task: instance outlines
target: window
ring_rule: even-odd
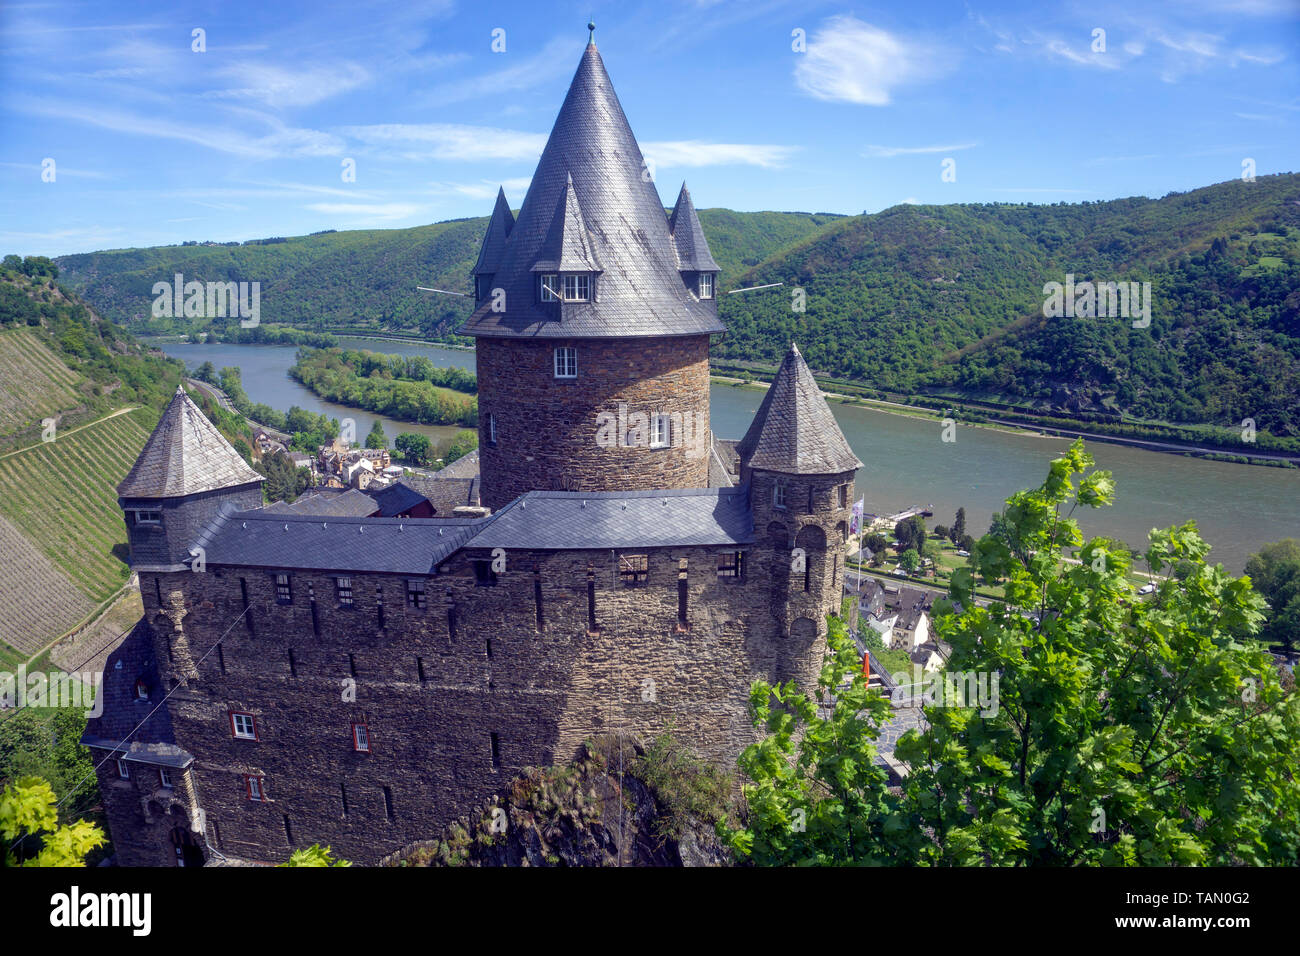
[[[717,577],[722,578],[739,579],[743,577],[744,567],[744,552],[724,552],[718,556]]]
[[[713,298],[714,277],[712,273],[701,273],[699,276],[699,299],[709,299]]]
[[[287,574],[275,574],[276,596],[277,603],[284,604],[288,604],[292,603],[292,598],[289,575]]]
[[[495,415],[489,412],[487,418],[488,444],[491,446],[497,446],[497,428]]]
[[[472,562],[475,574],[476,586],[483,587],[495,586],[497,583],[497,575],[492,566],[492,561],[489,559],[479,559]]]
[[[838,507],[842,510],[848,508],[848,502],[849,484],[841,484],[838,489],[839,499]]]
[[[362,723],[352,723],[352,733],[354,748],[355,751],[359,752],[370,753],[370,748],[367,724]]]
[[[775,481],[773,488],[773,504],[776,509],[786,510],[786,494],[787,488],[786,483],[782,478]]]
[[[124,759],[118,758],[116,762],[119,779],[129,779],[129,772],[127,764]]]
[[[135,684],[135,697],[139,700],[148,700],[149,696],[149,688],[147,683],[142,679],[138,679]]]
[[[134,512],[135,520],[135,525],[161,525],[161,511],[157,510],[139,510]]]
[[[406,585],[407,591],[407,602],[409,606],[418,610],[423,610],[427,607],[426,590],[426,586],[424,581],[407,581]]]
[[[563,297],[565,301],[585,301],[589,300],[590,284],[590,276],[583,274],[567,275],[562,276],[563,290]]]
[[[489,274],[487,275],[480,275],[475,277],[476,287],[476,298],[480,300],[486,297],[490,291],[493,275]]]
[[[264,802],[268,800],[266,784],[265,778],[261,776],[249,775],[244,776],[249,801]]]
[[[648,579],[648,555],[620,555],[619,564],[620,579],[625,587],[636,587],[645,584]]]
[[[559,301],[559,277],[555,274],[547,274],[540,277],[540,299],[544,302],[554,302]]]
[[[652,418],[650,448],[663,448],[670,447],[672,442],[672,430],[671,415],[656,415]]]
[[[174,785],[168,770],[164,768],[160,768],[159,771],[160,783],[163,788],[172,789]]]
[[[239,739],[258,740],[255,721],[252,714],[239,712],[231,712],[232,735]]]
[[[559,347],[554,350],[554,378],[577,378],[577,364],[576,347]]]
[[[352,607],[354,604],[352,584],[350,577],[340,577],[336,578],[337,600],[340,607]]]

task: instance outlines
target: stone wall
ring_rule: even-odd
[[[606,491],[706,487],[708,482],[709,418],[708,335],[633,339],[589,339],[528,341],[481,338],[476,342],[482,498],[484,505],[497,510],[528,490],[579,490]],[[606,436],[598,436],[598,416],[604,411],[617,419],[623,404],[630,424],[635,413],[671,415],[681,431],[670,448],[650,449],[646,434],[637,447],[612,446],[606,438],[626,437],[626,425],[620,424]],[[554,378],[554,350],[558,347],[577,348],[577,378]],[[491,442],[491,420],[496,422],[496,445]]]
[[[277,604],[271,569],[224,569],[143,576],[142,590],[166,681],[176,688],[168,703],[177,742],[195,756],[192,772],[210,843],[223,853],[256,860],[281,861],[295,848],[327,842],[344,858],[367,863],[437,832],[468,807],[479,805],[522,768],[568,761],[588,736],[618,730],[648,736],[670,728],[702,756],[730,765],[754,736],[746,708],[753,679],[775,679],[788,669],[814,674],[820,661],[791,660],[788,640],[772,611],[770,579],[750,553],[747,575],[739,581],[719,577],[717,548],[669,548],[649,551],[646,583],[627,588],[619,575],[619,558],[629,552],[511,552],[494,585],[480,580],[471,562],[491,559],[487,553],[460,552],[424,580],[427,608],[414,608],[401,575],[352,575],[354,606],[339,607],[334,574],[292,572],[292,604]],[[250,712],[257,720],[258,741],[233,738],[230,712]],[[249,801],[244,775],[264,776],[269,802]],[[366,724],[372,750],[361,754],[353,748],[352,723]],[[686,561],[686,624],[678,619],[681,560]],[[588,620],[588,583],[595,597],[596,628]],[[243,620],[242,579],[250,609]]]

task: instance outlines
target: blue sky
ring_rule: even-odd
[[[1260,175],[1300,168],[1300,0],[1191,0],[1181,3],[898,2],[865,4],[712,0],[560,3],[144,2],[15,2],[0,8],[0,251],[47,255],[198,240],[228,241],[329,229],[392,228],[489,213],[498,182],[517,209],[595,18],[597,45],[667,203],[685,178],[698,206],[859,213],[907,202],[1073,202],[1185,190],[1238,177],[1249,158]],[[347,159],[355,161],[355,183],[341,176]],[[53,159],[53,182],[42,181],[43,162]],[[203,29],[205,50],[196,53],[193,30]],[[944,160],[951,160],[956,181],[943,181]],[[504,51],[492,50],[497,29],[504,30]]]

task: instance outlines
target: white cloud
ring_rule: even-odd
[[[715,143],[693,140],[648,142],[643,145],[643,153],[655,166],[670,167],[697,167],[721,165],[747,165],[770,169],[781,167],[785,162],[799,147],[761,144]]]
[[[423,207],[416,204],[396,202],[388,203],[333,203],[324,202],[308,204],[306,208],[316,212],[374,222],[389,222],[407,219],[420,213]]]
[[[1045,47],[1048,51],[1077,65],[1101,69],[1118,69],[1120,65],[1116,58],[1105,53],[1093,53],[1090,48],[1085,52],[1078,52],[1061,39],[1051,39],[1046,42]]]
[[[474,183],[436,182],[431,184],[431,191],[440,194],[455,194],[475,199],[494,200],[499,188],[505,189],[508,201],[513,196],[516,203],[521,201],[531,181],[531,177],[518,177],[498,182],[484,179]]]
[[[403,154],[410,158],[435,158],[447,160],[536,160],[545,146],[546,134],[470,125],[437,123],[433,124],[385,124],[345,127],[339,132],[369,146],[387,149],[421,147],[417,152]]]
[[[521,60],[516,53],[494,55],[500,62],[511,64],[501,69],[477,76],[442,84],[433,88],[425,98],[430,103],[447,104],[482,97],[498,97],[504,93],[532,88],[548,80],[571,75],[577,54],[573,35],[553,38],[542,50]],[[513,34],[507,33],[507,51],[512,51],[510,40],[522,30]]]
[[[869,158],[891,158],[902,155],[946,153],[969,149],[980,145],[975,142],[961,144],[912,147],[890,147],[878,145],[867,145],[864,149],[862,155]]]
[[[304,106],[313,104],[363,85],[371,79],[368,71],[356,63],[344,62],[336,66],[295,69],[249,62],[235,63],[221,72],[241,86],[231,89],[213,91],[206,95],[216,98],[247,98],[264,102],[274,107]]]
[[[898,86],[932,79],[946,72],[951,61],[951,54],[895,35],[850,16],[837,16],[828,20],[809,39],[806,52],[799,56],[794,75],[797,87],[816,99],[879,106],[890,104],[892,90]]]

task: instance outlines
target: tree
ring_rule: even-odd
[[[1052,465],[1043,486],[1011,496],[1000,520],[1005,537],[984,536],[973,551],[972,566],[954,571],[949,599],[935,603],[935,629],[953,649],[944,673],[984,687],[979,698],[926,706],[927,729],[905,733],[893,752],[909,771],[896,799],[882,792],[873,746],[889,709],[862,688],[852,652],[833,623],[827,644],[835,659],[822,672],[823,693],[835,690],[832,716],[818,718],[815,700],[756,684],[751,699],[769,734],[741,755],[749,814],[742,830],[725,832],[738,854],[755,862],[899,863],[927,865],[1293,865],[1300,847],[1300,699],[1287,687],[1258,637],[1265,604],[1247,581],[1204,562],[1209,549],[1192,523],[1152,532],[1143,559],[1161,581],[1149,600],[1140,599],[1128,574],[1132,562],[1126,545],[1106,538],[1084,539],[1072,511],[1111,503],[1115,487],[1078,441]],[[980,608],[972,599],[975,584],[1002,580],[1007,598]],[[1183,560],[1194,566],[1184,582],[1175,581],[1172,569]],[[1070,550],[1081,563],[1061,561]]]
[[[966,536],[966,515],[964,507],[959,507],[956,513],[953,525],[948,530],[949,536],[951,541],[956,544]]]
[[[205,361],[193,374],[192,378],[215,386],[219,384],[219,379],[215,367],[211,361]]]
[[[364,447],[367,448],[382,449],[387,447],[387,441],[385,433],[380,420],[376,418],[365,440]]]
[[[872,532],[865,535],[862,540],[862,544],[871,551],[877,560],[883,555],[888,544],[887,540],[884,535],[878,532]]]
[[[429,465],[432,460],[432,446],[427,436],[417,433],[401,433],[395,438],[394,447],[406,461],[416,465]]]
[[[1293,652],[1300,637],[1300,541],[1288,538],[1264,546],[1247,561],[1245,572],[1258,592],[1263,596],[1270,607],[1261,635],[1272,644],[1280,644],[1288,653]]]
[[[932,534],[937,538],[941,540],[949,538],[949,529],[945,526],[941,525],[937,525],[932,529]]]
[[[291,502],[311,485],[310,471],[305,468],[297,468],[284,452],[277,451],[254,466],[255,470],[264,475],[268,479],[263,486],[267,502],[283,501]]]
[[[449,465],[478,447],[478,435],[476,431],[468,430],[461,430],[454,436],[443,456],[445,466]]]
[[[69,867],[84,867],[86,854],[106,843],[106,837],[102,829],[84,820],[62,825],[58,823],[54,792],[46,781],[34,776],[26,776],[5,787],[0,797],[0,837],[4,842],[0,857],[4,866]],[[42,847],[34,856],[20,861],[12,849],[21,840],[42,836]]]
[[[294,851],[286,862],[278,865],[282,867],[352,867],[352,862],[340,858],[336,860],[332,857],[332,852],[330,846],[322,847],[318,844],[313,844],[311,847]]]
[[[901,550],[906,550],[914,547],[919,548],[926,535],[926,530],[923,518],[918,515],[897,522],[895,529],[895,537]]]
[[[910,574],[914,574],[920,568],[920,556],[915,548],[910,548],[903,552],[899,559],[899,566]]]

